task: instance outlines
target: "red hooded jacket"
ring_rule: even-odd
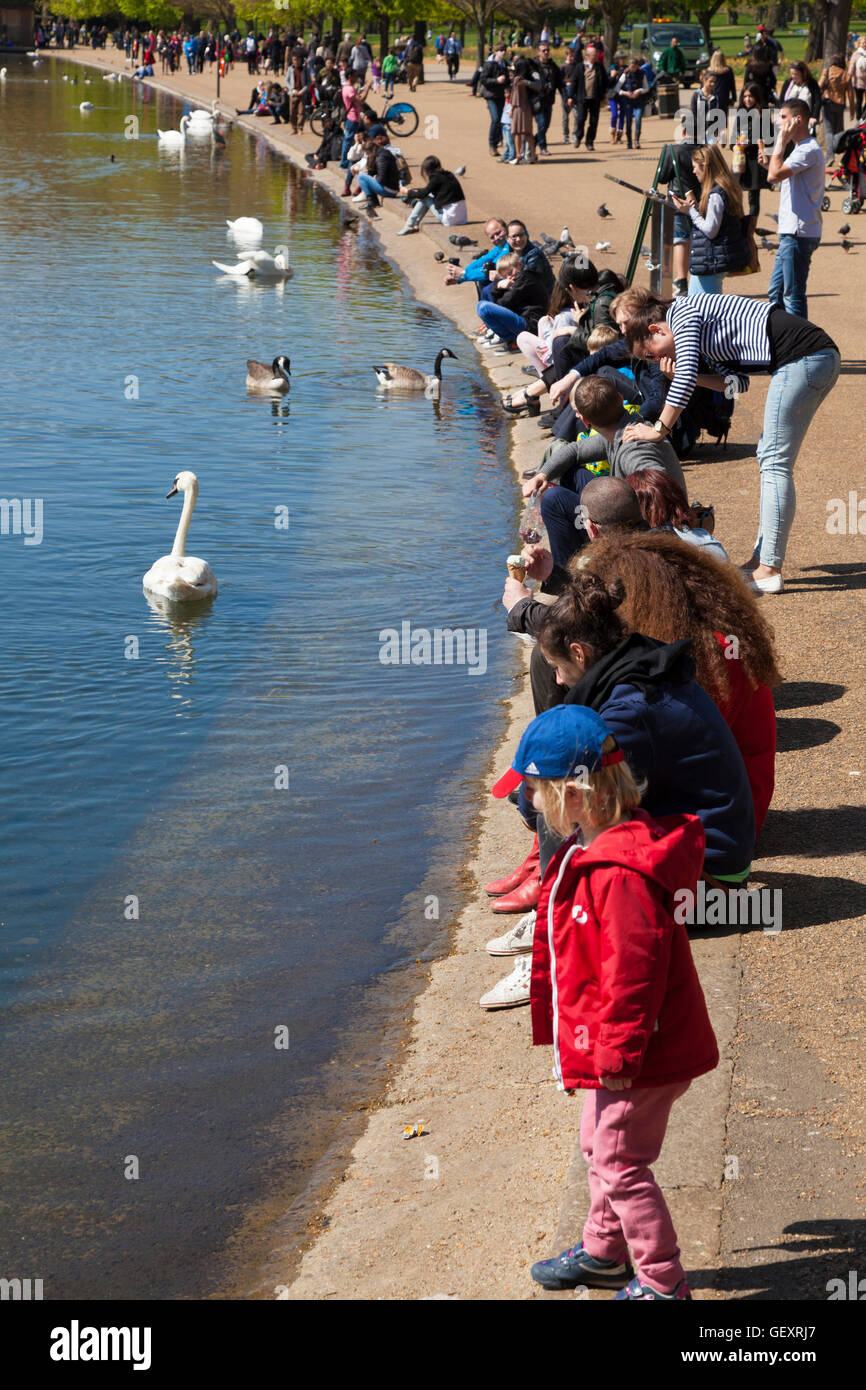
[[[674,921],[674,892],[686,888],[695,893],[704,855],[704,833],[700,820],[691,814],[654,819],[638,808],[631,818],[603,832],[585,849],[569,838],[553,858],[544,877],[537,912],[532,962],[531,1007],[534,1044],[553,1044],[556,1074],[565,1089],[601,1087],[601,1075],[631,1078],[635,1087],[660,1086],[697,1077],[718,1065],[719,1054],[684,924]]]

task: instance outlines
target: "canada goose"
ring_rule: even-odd
[[[195,473],[183,471],[176,476],[167,499],[179,492],[184,492],[184,503],[171,554],[157,560],[143,578],[143,586],[145,590],[174,602],[200,601],[215,596],[217,592],[217,580],[207,562],[185,554],[185,543],[198,492],[198,483]]]
[[[244,251],[238,253],[238,261],[233,265],[228,265],[214,261],[211,263],[223,273],[235,278],[241,278],[271,280],[286,280],[293,277],[293,271],[286,263],[283,253],[273,256],[264,251]]]
[[[441,368],[442,360],[447,357],[456,360],[456,356],[450,349],[446,348],[439,351],[435,361],[433,375],[427,375],[418,370],[391,363],[385,363],[373,368],[380,386],[386,389],[429,391],[438,396],[441,385]]]
[[[290,389],[290,359],[283,354],[274,358],[271,366],[248,358],[246,385],[247,391],[266,394],[283,393]]]

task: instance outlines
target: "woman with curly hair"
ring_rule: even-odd
[[[705,875],[735,886],[746,880],[754,847],[754,813],[747,774],[735,740],[715,703],[695,679],[695,664],[689,639],[667,643],[633,627],[629,633],[623,621],[624,585],[616,579],[609,582],[588,565],[576,573],[570,585],[548,609],[536,631],[539,650],[567,691],[564,702],[588,706],[600,714],[618,741],[635,776],[648,784],[642,803],[652,816],[692,813],[701,819],[706,837]],[[692,550],[676,539],[665,537],[671,544]],[[715,572],[723,566],[708,560]]]
[[[669,644],[690,638],[699,684],[711,696],[732,733],[743,758],[751,788],[757,834],[763,823],[773,794],[776,741],[776,720],[771,687],[780,684],[772,631],[734,567],[710,558],[706,551],[663,531],[600,536],[582,554],[581,567],[597,575],[607,585],[622,584],[625,595],[619,614],[630,630]]]

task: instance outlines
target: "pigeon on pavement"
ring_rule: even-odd
[[[613,216],[612,215],[606,205],[607,204],[602,203],[597,209],[597,215],[603,219]]]

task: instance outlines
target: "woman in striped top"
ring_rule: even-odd
[[[651,305],[631,319],[625,331],[631,354],[655,360],[671,381],[665,405],[655,425],[631,425],[624,433],[624,440],[666,438],[698,384],[731,397],[747,391],[751,375],[768,373],[771,377],[765,408],[762,433],[757,448],[761,482],[759,532],[751,561],[743,568],[749,571],[752,587],[763,593],[779,593],[783,587],[781,572],[796,506],[793,467],[811,420],[838,377],[841,359],[835,342],[818,326],[773,306],[741,296],[702,295],[674,300],[665,318]]]

